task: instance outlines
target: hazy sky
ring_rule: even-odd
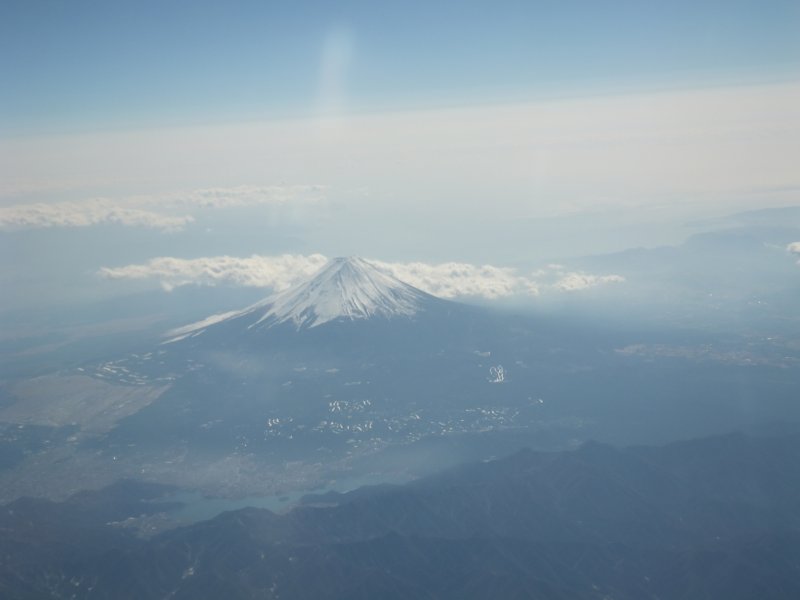
[[[254,2],[3,2],[0,11],[0,285],[17,287],[16,302],[29,290],[106,284],[97,273],[169,258],[219,261],[219,257],[358,254],[389,261],[539,267],[556,258],[679,241],[688,235],[687,220],[750,209],[800,204],[800,5],[796,2],[728,2],[408,2],[404,3]]]

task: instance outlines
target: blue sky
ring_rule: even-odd
[[[161,125],[305,115],[318,111],[324,56],[331,43],[346,46],[339,75],[344,87],[336,109],[355,112],[465,104],[634,89],[794,78],[800,71],[800,3],[789,1],[638,1],[418,2],[211,2],[5,1],[0,8],[0,69],[4,83],[0,104],[0,130],[17,135],[36,132]]]

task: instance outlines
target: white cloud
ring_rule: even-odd
[[[418,288],[441,298],[476,298],[495,299],[511,297],[537,296],[549,292],[575,292],[606,284],[623,282],[624,278],[618,275],[596,275],[580,272],[570,272],[560,265],[550,265],[528,276],[520,275],[514,268],[451,262],[435,264],[416,262],[409,263],[370,261],[377,267]],[[329,260],[321,254],[304,255],[288,255],[276,256],[252,256],[244,258],[226,256],[183,259],[168,257],[155,258],[146,263],[116,267],[104,267],[98,272],[101,276],[113,279],[156,279],[167,290],[187,284],[210,285],[228,285],[266,288],[279,291],[312,274]]]
[[[278,206],[294,203],[317,202],[325,196],[323,186],[240,186],[228,188],[209,188],[169,194],[133,196],[115,200],[103,198],[50,203],[18,204],[0,208],[0,230],[60,227],[86,227],[95,225],[110,224],[157,229],[164,231],[177,231],[194,220],[194,216],[184,213],[207,209],[221,209],[261,205]]]
[[[319,254],[315,254],[307,256],[287,254],[273,257],[253,255],[245,258],[225,256],[190,259],[163,257],[152,259],[146,263],[115,268],[103,267],[99,272],[101,276],[113,279],[157,279],[166,290],[188,284],[211,285],[223,284],[246,287],[261,287],[282,290],[304,277],[311,275],[327,262],[327,258]]]
[[[800,241],[796,242],[794,242],[789,244],[786,249],[789,252],[796,255],[800,255]],[[798,260],[798,264],[800,264],[800,260]]]
[[[494,299],[522,294],[539,295],[539,289],[535,281],[516,275],[516,270],[512,268],[451,262],[438,264],[430,264],[418,262],[406,263],[388,263],[377,261],[371,261],[377,266],[390,273],[397,278],[432,294],[443,298],[466,297],[479,297]]]

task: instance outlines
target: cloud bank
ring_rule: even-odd
[[[624,278],[618,275],[599,275],[567,270],[563,265],[552,265],[528,274],[521,274],[514,268],[453,262],[434,264],[418,262],[387,262],[370,260],[376,267],[422,290],[442,298],[479,298],[491,300],[513,297],[530,297],[549,292],[576,292],[608,284],[625,282]],[[303,255],[286,254],[277,256],[252,256],[244,258],[225,256],[184,259],[168,257],[155,258],[145,263],[116,267],[105,267],[99,270],[99,276],[113,279],[157,280],[167,291],[183,285],[227,285],[265,288],[277,292],[311,275],[323,266],[329,259],[321,254]]]
[[[378,261],[369,261],[374,265],[401,280],[436,296],[444,298],[469,297],[480,297],[488,299],[495,299],[522,294],[527,295],[538,295],[540,292],[538,284],[532,280],[517,274],[515,269],[488,265],[474,265],[466,263],[451,262],[438,264],[430,264],[418,262],[404,263],[389,263]]]
[[[297,281],[312,274],[321,268],[328,261],[324,255],[316,254],[307,256],[287,254],[273,257],[268,257],[255,255],[243,258],[226,256],[192,259],[184,259],[169,257],[161,257],[150,260],[144,264],[123,266],[118,268],[102,268],[99,272],[102,277],[113,279],[132,279],[136,280],[157,279],[167,291],[183,285],[193,284],[214,286],[222,284],[246,287],[270,288],[276,291],[284,290]]]
[[[0,230],[12,230],[63,227],[84,227],[109,224],[156,229],[166,232],[178,231],[196,219],[191,212],[212,209],[224,209],[253,206],[281,206],[294,203],[318,202],[324,198],[324,188],[320,186],[240,186],[228,188],[209,188],[169,194],[133,196],[115,200],[103,198],[51,203],[18,204],[0,208]]]

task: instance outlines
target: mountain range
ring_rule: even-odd
[[[169,505],[159,499],[166,489],[127,482],[96,492],[82,493],[62,503],[20,499],[0,510],[1,542],[0,593],[11,600],[33,597],[110,598],[488,598],[686,598],[796,598],[800,591],[800,512],[800,436],[758,437],[733,434],[655,447],[616,448],[592,441],[573,451],[546,453],[524,450],[499,460],[464,465],[405,485],[362,488],[350,493],[307,496],[301,505],[283,515],[252,508],[222,514],[212,520],[152,535],[148,528]]]

